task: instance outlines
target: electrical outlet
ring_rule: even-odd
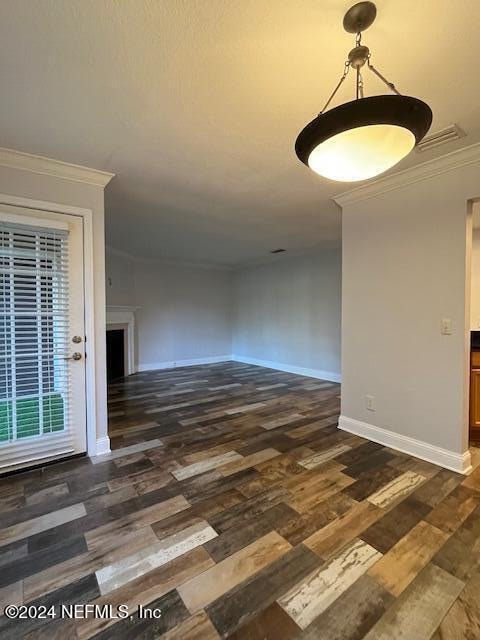
[[[376,410],[375,396],[371,395],[366,395],[365,398],[365,405],[367,410],[374,411]]]

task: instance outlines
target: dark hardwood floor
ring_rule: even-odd
[[[110,431],[113,453],[107,457],[69,461],[0,480],[0,611],[8,604],[46,607],[48,618],[14,620],[0,616],[0,637],[19,639],[153,638],[209,640],[219,637],[246,640],[358,640],[362,639],[449,640],[480,638],[480,466],[467,478],[336,429],[340,385],[239,363],[219,364],[137,374],[109,387]],[[86,617],[66,618],[59,605],[97,605]],[[105,605],[112,606],[111,618],[100,617]],[[139,606],[162,611],[157,619]],[[123,620],[119,604],[129,608]]]

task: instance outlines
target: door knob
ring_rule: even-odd
[[[82,342],[82,337],[77,335],[73,337],[72,340],[73,343],[77,344]]]
[[[82,354],[79,352],[74,352],[71,357],[66,357],[63,359],[68,360],[73,360],[77,361],[82,359]]]

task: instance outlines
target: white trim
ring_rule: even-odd
[[[0,204],[5,204],[43,211],[63,213],[82,216],[92,211],[90,209],[67,205],[46,201],[21,197],[9,194],[2,193],[0,196]]]
[[[304,258],[313,257],[329,252],[332,253],[341,249],[341,238],[340,240],[329,242],[325,244],[319,244],[302,249],[294,250],[289,249],[284,252],[277,254],[270,254],[256,259],[248,260],[244,262],[235,263],[232,267],[233,272],[238,271],[246,270],[258,267],[269,266],[275,266],[278,264],[284,264],[291,260],[300,260]]]
[[[406,436],[354,419],[341,415],[338,422],[339,429],[343,430],[356,435],[381,444],[388,447],[462,474],[467,474],[472,470],[471,461],[471,456],[468,450],[462,454],[451,451],[435,446],[423,441]]]
[[[106,312],[106,326],[107,332],[111,325],[120,324],[127,325],[127,375],[135,374],[135,311],[141,307],[123,306],[111,306],[107,305]]]
[[[41,222],[39,223],[39,218],[34,216],[18,215],[10,214],[2,212],[2,220],[8,223],[12,223],[18,225],[27,225],[32,226],[37,228],[42,226]],[[48,229],[55,229],[64,231],[68,231],[69,227],[68,223],[62,220],[57,220],[49,219],[48,224]]]
[[[335,382],[341,382],[341,374],[327,371],[310,368],[301,367],[277,362],[235,355],[230,358],[234,361],[260,366],[267,368],[283,371],[299,375]]]
[[[236,265],[218,264],[199,262],[191,262],[179,260],[158,258],[148,258],[131,254],[122,250],[116,249],[106,244],[106,252],[112,255],[126,259],[135,262],[145,264],[156,264],[168,266],[173,266],[181,268],[195,268],[211,270],[226,271],[233,271]]]
[[[106,430],[108,422],[107,406],[99,407],[97,401],[95,339],[95,316],[94,283],[93,211],[90,209],[15,196],[0,193],[0,204],[17,206],[42,211],[76,215],[83,218],[84,238],[84,277],[85,299],[85,331],[87,338],[91,337],[86,346],[88,356],[85,361],[86,381],[87,446],[87,452],[90,457],[97,454],[97,422],[104,424]],[[99,419],[97,419],[97,409],[99,413]]]
[[[471,145],[401,171],[384,176],[338,195],[331,197],[339,206],[344,207],[379,195],[453,170],[480,162],[480,142]]]
[[[45,439],[26,438],[27,442],[22,442],[21,451],[16,452],[17,442],[2,446],[2,456],[3,460],[8,459],[8,464],[2,465],[0,472],[2,474],[31,465],[42,464],[45,460],[58,459],[75,453],[75,449],[70,434],[61,434],[48,440],[49,448],[45,449]]]
[[[141,306],[121,305],[107,305],[107,311],[112,312],[131,312],[133,313],[142,308]]]
[[[95,453],[90,456],[92,457],[97,456],[101,456],[106,455],[111,453],[110,443],[110,439],[107,435],[103,437],[96,440]]]
[[[41,466],[54,461],[62,462],[67,457],[75,454],[70,446],[64,449],[59,448],[53,455],[38,457],[38,453],[30,459],[26,458],[17,464],[14,464],[8,467],[4,467],[1,469],[0,478],[3,478],[5,474],[18,470],[25,470],[26,464],[29,467],[34,467]]]
[[[107,185],[114,176],[114,174],[107,172],[98,170],[45,157],[22,152],[16,150],[0,147],[0,166],[23,170],[33,173],[46,175],[77,182],[103,187]]]
[[[232,360],[232,355],[224,355],[222,356],[218,356],[198,358],[186,359],[181,360],[139,364],[137,371],[142,372],[165,369],[199,365],[206,364],[212,364],[230,361]]]
[[[321,252],[331,252],[338,251],[341,247],[341,241],[334,241],[327,244],[320,244],[303,249],[295,250],[289,250],[284,253],[276,254],[269,254],[259,258],[232,264],[218,264],[202,262],[191,262],[171,259],[151,258],[147,258],[135,255],[118,249],[106,244],[106,253],[118,257],[137,263],[148,264],[156,264],[181,268],[197,268],[201,269],[234,272],[259,266],[272,266],[282,262],[317,255]]]
[[[138,365],[138,372],[142,372],[173,368],[206,364],[211,364],[232,361],[255,365],[304,376],[338,383],[341,382],[341,374],[327,371],[296,366],[270,361],[234,355],[219,356],[168,361],[155,363],[146,363]]]
[[[464,329],[464,351],[463,374],[463,418],[462,447],[468,447],[470,436],[470,407],[471,349],[471,315],[472,293],[472,266],[473,232],[474,208],[476,203],[470,199],[467,203],[465,233],[466,231],[465,248],[465,264]]]
[[[134,261],[138,261],[140,258],[137,257],[132,254],[122,250],[117,249],[111,246],[106,244],[105,247],[106,253],[109,253],[118,257],[120,257]]]
[[[82,214],[84,225],[84,276],[85,298],[85,333],[87,340],[86,345],[86,381],[87,425],[87,452],[89,456],[96,454],[97,428],[97,411],[99,407],[97,400],[96,348],[95,343],[95,320],[94,255],[93,210],[88,210]],[[101,413],[102,423],[108,426],[108,416],[106,405]]]

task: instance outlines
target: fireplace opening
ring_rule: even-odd
[[[126,333],[124,328],[117,328],[113,329],[108,329],[106,333],[107,374],[107,379],[108,383],[123,377],[126,375],[125,358],[126,349],[125,348],[125,343]]]

